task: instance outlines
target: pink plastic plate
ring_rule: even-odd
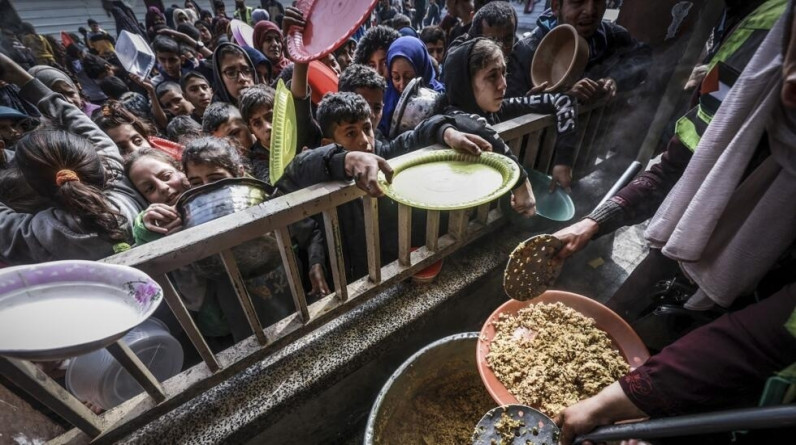
[[[253,39],[253,28],[244,22],[236,19],[233,19],[230,23],[230,28],[235,39],[238,44],[242,46],[246,46],[254,48]]]
[[[358,27],[365,21],[376,4],[378,0],[299,0],[296,5],[304,14],[306,24],[305,29],[291,28],[288,33],[287,43],[290,54],[295,61],[302,63],[307,63],[325,56],[330,53],[355,33]]]

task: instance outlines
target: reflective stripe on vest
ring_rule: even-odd
[[[723,43],[708,65],[708,73],[720,62],[725,62],[745,44],[752,34],[758,31],[769,31],[775,23],[784,13],[787,6],[787,0],[769,0],[761,5],[740,22]],[[698,105],[677,121],[675,129],[675,133],[682,143],[693,152],[695,150],[707,126],[711,121],[713,116]]]

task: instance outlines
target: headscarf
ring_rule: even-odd
[[[244,58],[253,71],[253,80],[254,84],[259,83],[258,78],[258,74],[252,61],[245,50],[245,49],[236,44],[227,42],[217,46],[212,57],[213,65],[214,88],[215,94],[218,100],[232,104],[237,106],[237,100],[231,97],[223,80],[223,75],[220,70],[221,58],[218,56],[223,48],[227,46],[233,46],[241,50]]]
[[[262,45],[265,40],[266,33],[273,31],[278,33],[281,41],[283,38],[282,32],[278,26],[272,22],[268,21],[261,21],[256,24],[254,28],[253,41],[256,49],[262,52]],[[272,78],[276,78],[282,71],[286,67],[291,63],[289,59],[284,56],[284,47],[282,53],[278,62],[271,61],[272,65]]]
[[[37,79],[50,89],[53,89],[56,82],[60,81],[65,82],[76,91],[80,91],[78,89],[70,77],[60,70],[51,66],[41,65],[37,65],[28,70],[29,74]]]
[[[188,13],[189,9],[184,9],[174,8],[172,12],[172,22],[175,29],[177,28],[178,20],[177,20],[179,15],[181,14],[185,15],[188,20],[189,25],[194,23],[194,21]]]
[[[408,36],[403,36],[394,41],[390,46],[387,52],[387,59],[388,73],[391,69],[391,66],[396,57],[402,57],[408,60],[413,67],[417,77],[422,77],[424,84],[435,91],[440,92],[445,92],[445,87],[436,78],[436,74],[430,57],[424,43],[420,40],[414,37]],[[390,121],[394,110],[401,95],[395,87],[389,74],[387,75],[387,89],[385,95],[383,116],[378,128],[385,135],[389,134]]]
[[[478,107],[472,88],[472,81],[469,70],[469,60],[473,49],[476,43],[483,38],[476,38],[466,41],[449,51],[444,61],[443,74],[443,80],[447,87],[445,92],[447,101],[449,105],[467,113],[472,113],[484,116],[485,112]]]
[[[160,10],[160,9],[154,6],[150,6],[147,10],[145,17],[145,25],[148,31],[155,26],[155,22],[154,24],[156,18],[159,17],[163,20],[164,24],[166,19],[164,14]]]
[[[258,22],[263,21],[268,21],[270,20],[270,16],[268,12],[267,11],[263,9],[257,8],[252,13],[252,21],[255,26]]]
[[[269,73],[272,73],[273,67],[269,59],[263,54],[258,50],[247,46],[242,47],[249,57],[253,64],[255,68],[261,64],[267,64]],[[263,79],[263,82],[267,84],[269,83],[270,79]]]
[[[133,11],[122,2],[117,2],[111,9],[111,14],[114,16],[117,33],[117,37],[123,29],[131,33],[140,35],[146,39],[146,30],[142,29],[137,20]]]
[[[399,30],[399,33],[403,36],[419,37],[416,31],[411,27],[404,27]]]

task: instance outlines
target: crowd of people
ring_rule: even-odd
[[[491,125],[528,113],[553,114],[556,139],[551,186],[570,188],[578,128],[577,106],[635,90],[645,80],[652,52],[621,26],[602,20],[606,1],[553,0],[533,32],[518,40],[516,10],[506,1],[447,0],[379,1],[366,23],[322,61],[338,76],[337,89],[314,101],[309,80],[309,64],[295,61],[284,43],[289,30],[306,26],[302,12],[273,0],[262,0],[259,9],[237,0],[230,14],[222,1],[212,1],[208,11],[193,0],[163,10],[149,6],[143,21],[121,2],[112,2],[117,31],[136,33],[149,43],[157,61],[154,71],[142,77],[125,71],[115,53],[116,38],[89,18],[85,28],[58,38],[38,34],[31,24],[3,30],[0,60],[0,267],[64,259],[98,259],[173,234],[183,227],[176,203],[185,190],[229,178],[253,177],[285,194],[328,180],[352,180],[370,195],[382,198],[379,207],[382,262],[397,258],[397,205],[383,196],[376,179],[379,171],[392,175],[387,159],[438,143],[472,155],[491,150],[519,162]],[[733,368],[732,383],[702,382],[708,396],[759,380],[793,362],[794,338],[767,321],[758,327],[761,314],[789,315],[794,305],[794,287],[766,277],[794,252],[793,175],[793,73],[796,31],[785,0],[750,2],[727,1],[727,12],[712,37],[703,72],[718,72],[696,80],[701,84],[695,108],[678,122],[678,130],[659,163],[581,221],[555,234],[565,242],[562,258],[581,250],[592,238],[650,218],[651,255],[608,305],[632,322],[641,318],[649,302],[638,298],[639,290],[675,273],[697,288],[681,306],[701,314],[721,314],[765,282],[772,297],[678,339],[680,332],[660,343],[659,348],[676,343],[600,395],[564,411],[558,421],[564,425],[564,441],[601,423],[648,415],[669,415],[710,406],[706,394],[671,389],[686,379],[732,365],[702,349],[707,341],[723,344],[730,358],[738,346],[749,354],[750,344],[726,342],[736,326],[772,341],[755,353],[767,366]],[[204,336],[238,341],[251,334],[227,277],[206,276],[187,266],[171,274]],[[530,81],[529,66],[541,39],[558,24],[571,24],[590,46],[589,59],[582,78],[553,92]],[[331,293],[322,218],[309,218],[289,226],[307,290],[312,299]],[[275,86],[284,80],[295,103],[298,153],[275,184],[271,182],[270,160]],[[355,200],[338,208],[347,279],[355,280],[368,273],[362,200]],[[277,321],[293,311],[284,271],[279,260],[263,275],[246,277],[261,319]],[[412,80],[437,94],[434,110],[417,127],[402,132],[393,127],[397,103]],[[520,178],[511,190],[510,207],[524,217],[535,214],[535,197],[522,165]],[[708,81],[743,83],[745,97],[716,102]],[[253,26],[252,46],[237,43],[229,27],[233,18]],[[756,244],[754,218],[765,218],[768,233],[777,242]],[[727,199],[717,206],[701,185],[705,182]],[[750,216],[731,212],[738,202],[753,210]],[[743,141],[727,136],[727,128],[742,128]],[[412,234],[420,245],[425,234],[419,226]],[[759,71],[770,75],[761,82],[755,76]],[[754,184],[736,191],[751,176]],[[763,106],[751,99],[767,97]]]

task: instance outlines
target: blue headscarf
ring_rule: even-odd
[[[435,91],[444,93],[445,89],[444,85],[437,80],[433,64],[424,43],[416,37],[404,36],[395,40],[390,46],[387,52],[387,65],[388,69],[387,82],[387,88],[384,101],[384,111],[382,119],[378,127],[382,134],[388,135],[393,112],[401,95],[395,87],[390,76],[391,66],[396,57],[402,57],[408,60],[413,67],[417,77],[422,77],[424,84]]]

